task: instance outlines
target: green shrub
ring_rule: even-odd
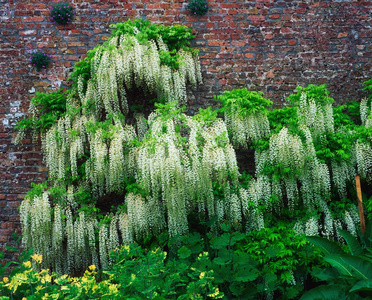
[[[33,50],[30,55],[29,61],[30,59],[30,64],[34,66],[38,72],[42,69],[45,68],[47,68],[49,63],[50,63],[51,57],[52,56],[48,54],[41,50]]]
[[[207,13],[209,9],[208,4],[206,0],[190,0],[187,7],[191,12],[192,14],[201,16],[206,14]]]
[[[54,4],[52,8],[51,9],[51,20],[55,23],[62,24],[60,25],[65,25],[71,22],[74,14],[74,9],[70,3],[64,2],[59,2],[55,4]]]

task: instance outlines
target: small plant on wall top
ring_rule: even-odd
[[[201,16],[206,14],[209,8],[206,0],[190,0],[190,1],[187,8],[192,12],[192,14]]]
[[[51,20],[55,23],[57,23],[63,25],[70,23],[73,17],[73,11],[74,9],[71,4],[64,2],[59,2],[57,3],[51,7]]]
[[[51,57],[50,55],[46,53],[41,50],[33,50],[30,55],[29,60],[31,64],[35,67],[36,67],[37,71],[39,71],[44,68],[48,68],[47,67],[50,61]]]

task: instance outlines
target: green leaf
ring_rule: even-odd
[[[320,299],[329,300],[338,300],[345,299],[346,297],[346,290],[344,286],[342,285],[322,285],[311,290],[304,294],[300,299],[301,300],[322,300]]]
[[[257,269],[253,268],[255,269],[245,270],[241,270],[237,272],[236,272],[234,277],[235,281],[248,282],[253,281],[259,277],[260,273]]]
[[[315,246],[319,248],[323,253],[328,255],[337,254],[343,254],[345,253],[337,243],[327,240],[327,239],[315,236],[307,236],[306,239]]]
[[[349,291],[350,293],[357,292],[371,292],[370,296],[372,296],[372,279],[367,279],[369,280],[363,280],[356,283]]]
[[[312,237],[306,237],[307,240],[314,245],[320,249],[323,253],[328,255],[339,254],[344,254],[344,252],[338,244],[334,242],[328,240],[324,238],[316,237]]]
[[[217,257],[213,259],[213,263],[214,263],[221,266],[224,265],[226,265],[230,263],[231,261],[226,257]]]
[[[11,252],[18,252],[18,249],[14,247],[10,246],[4,246],[5,249]]]
[[[339,275],[338,271],[336,269],[332,268],[323,269],[317,268],[311,272],[311,275],[317,278],[322,281],[331,281],[338,277]]]
[[[369,247],[371,247],[372,245],[371,239],[372,235],[372,221],[368,221],[370,222],[367,222],[364,235],[362,236],[362,240],[364,240],[365,244]]]
[[[362,258],[349,255],[333,255],[331,256],[324,256],[324,260],[331,264],[334,267],[343,275],[352,277],[357,278],[361,280],[372,279],[372,264],[366,260],[362,259]]]
[[[230,235],[227,233],[225,233],[220,236],[221,237],[216,237],[212,239],[211,238],[210,244],[211,242],[211,247],[214,249],[221,249],[227,247],[230,243]]]
[[[345,230],[343,230],[339,228],[338,231],[340,235],[344,238],[349,248],[351,254],[357,256],[361,255],[363,252],[362,248],[358,241],[352,234]]]
[[[231,246],[235,245],[236,243],[237,242],[243,240],[245,238],[245,234],[239,232],[235,232],[232,236],[231,241]]]
[[[188,258],[192,253],[190,249],[189,249],[185,246],[181,247],[178,251],[178,256],[182,259]]]

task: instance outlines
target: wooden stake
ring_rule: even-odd
[[[359,175],[357,175],[355,176],[357,195],[358,199],[359,217],[360,217],[361,229],[362,234],[364,234],[365,230],[365,222],[363,210],[362,196],[361,189],[360,179]]]

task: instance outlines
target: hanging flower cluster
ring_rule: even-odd
[[[333,132],[334,130],[333,110],[331,101],[325,102],[316,101],[316,99],[308,97],[306,93],[302,93],[298,104],[298,108],[297,113],[300,124],[303,124],[310,128],[314,128],[313,133],[317,135],[322,134],[326,132]]]
[[[125,242],[129,241],[127,237],[127,227],[122,225],[122,217],[118,216],[111,216],[111,220],[108,225],[106,223],[99,225],[96,219],[85,216],[84,212],[77,212],[70,206],[62,207],[58,205],[51,206],[48,192],[44,192],[41,196],[37,196],[32,199],[25,199],[20,207],[20,212],[23,229],[23,246],[28,249],[33,248],[35,252],[43,254],[43,260],[41,268],[51,268],[60,274],[76,272],[85,270],[91,264],[105,268],[110,264],[109,257],[109,251],[119,248],[119,238]],[[98,242],[96,240],[96,231],[99,231]],[[73,211],[76,217],[73,217]]]
[[[44,159],[49,169],[50,176],[63,181],[67,176],[78,177],[78,161],[84,154],[89,153],[90,155],[86,162],[85,166],[86,179],[92,187],[93,191],[96,196],[101,196],[105,193],[115,192],[119,193],[123,191],[122,183],[124,178],[133,174],[135,166],[129,144],[136,136],[133,126],[123,125],[118,120],[115,125],[104,123],[96,122],[94,116],[88,120],[84,114],[77,118],[76,116],[73,122],[67,114],[64,118],[60,118],[56,124],[49,130],[46,133],[42,140],[42,146],[44,154]],[[65,171],[70,169],[70,173]],[[102,127],[106,124],[106,128]]]
[[[227,215],[233,216],[240,215],[236,218],[241,219],[240,203],[234,204],[240,212],[230,213],[225,210],[229,201],[240,201],[228,191],[231,184],[237,184],[238,171],[235,153],[229,142],[226,126],[222,120],[217,120],[208,126],[201,122],[181,114],[166,119],[161,114],[149,116],[149,136],[145,138],[137,154],[138,167],[137,180],[150,199],[160,199],[161,206],[156,211],[163,211],[167,214],[159,219],[167,218],[168,228],[171,236],[184,233],[188,230],[187,213],[196,204],[199,211],[208,213],[210,217],[217,215],[220,220]],[[227,202],[223,204],[221,199],[217,200],[213,194],[213,182],[218,182],[223,187]],[[182,137],[181,127],[189,133],[188,137]],[[158,226],[163,226],[161,221]],[[150,200],[147,205],[151,204]]]
[[[295,208],[304,207],[309,213],[310,219],[301,220],[296,225],[296,231],[310,235],[321,233],[329,237],[337,237],[337,227],[343,226],[350,228],[358,222],[358,217],[346,218],[347,215],[355,215],[355,210],[346,210],[344,220],[335,219],[332,215],[327,201],[331,196],[331,185],[337,190],[341,199],[346,197],[346,185],[354,179],[356,162],[358,161],[359,172],[364,178],[370,169],[369,163],[371,160],[369,144],[356,143],[356,156],[352,150],[349,156],[344,155],[337,159],[333,153],[328,165],[319,158],[315,147],[315,143],[321,144],[326,142],[330,135],[334,134],[334,128],[333,111],[331,105],[333,99],[325,98],[308,97],[313,94],[306,90],[296,95],[297,99],[297,123],[295,128],[283,127],[276,133],[272,133],[266,149],[256,150],[255,157],[257,182],[262,181],[266,184],[257,186],[262,190],[257,192],[262,203],[268,203],[268,208],[274,210],[281,209],[285,207],[294,212]],[[279,202],[272,206],[265,195],[274,195]],[[316,212],[322,212],[323,218],[310,216]],[[337,133],[344,129],[340,128]]]
[[[371,107],[368,107],[368,102],[369,102],[367,98],[363,98],[360,103],[360,115],[362,124],[366,126],[366,127],[370,127],[370,121],[368,121],[369,112],[371,112]]]
[[[229,130],[232,142],[236,147],[248,148],[248,145],[257,140],[262,138],[270,133],[270,128],[268,119],[266,114],[267,112],[267,108],[273,105],[271,101],[263,97],[263,93],[259,93],[254,91],[249,91],[246,89],[233,90],[225,93],[215,98],[223,103],[223,106],[225,121]]]
[[[97,47],[94,57],[91,62],[91,73],[95,75],[87,83],[87,87],[85,93],[82,75],[78,80],[78,90],[83,105],[87,103],[94,103],[95,109],[94,115],[100,116],[103,113],[109,114],[128,113],[127,91],[133,88],[137,88],[149,94],[155,94],[158,99],[163,99],[167,102],[175,101],[182,104],[186,103],[186,85],[189,81],[193,87],[201,83],[201,77],[200,68],[197,56],[191,52],[180,49],[175,55],[179,57],[178,68],[173,68],[162,61],[161,58],[162,53],[170,53],[167,45],[163,42],[161,36],[154,40],[150,40],[146,43],[140,43],[138,39],[133,35],[126,34],[119,37],[113,37],[109,43],[110,47]]]

